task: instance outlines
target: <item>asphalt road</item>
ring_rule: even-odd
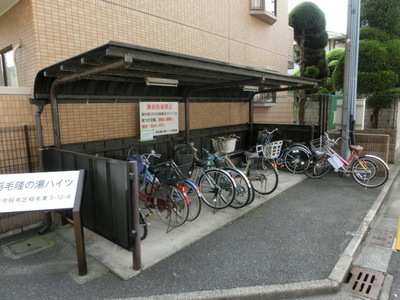
[[[284,191],[264,204],[251,211],[247,214],[187,247],[170,257],[125,282],[99,265],[99,270],[103,275],[84,283],[79,284],[71,277],[77,267],[74,247],[68,244],[51,232],[49,237],[56,241],[56,245],[36,253],[15,259],[0,254],[0,277],[2,298],[11,299],[101,299],[139,297],[200,291],[231,289],[280,284],[307,282],[326,279],[379,194],[381,188],[365,189],[350,178],[341,177],[334,172],[321,179],[314,180],[308,179]],[[20,235],[0,239],[1,246],[33,233],[27,232]],[[394,265],[399,263],[398,258],[394,258]]]

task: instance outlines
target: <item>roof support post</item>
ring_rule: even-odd
[[[190,105],[189,96],[185,96],[184,98],[185,104],[185,139],[186,143],[189,143],[190,139],[190,116],[189,118],[190,110]]]
[[[253,141],[254,133],[253,135],[254,123],[254,102],[253,100],[255,93],[251,93],[248,100],[249,102],[249,116],[250,134],[250,143],[254,142]]]
[[[61,148],[61,139],[59,117],[58,105],[57,98],[57,89],[60,85],[80,80],[86,79],[99,74],[105,73],[109,71],[118,69],[127,68],[131,65],[133,60],[131,55],[125,54],[124,59],[122,60],[106,64],[94,67],[88,70],[81,72],[57,78],[52,82],[50,90],[50,98],[51,110],[53,125],[53,130],[54,144],[55,148]]]

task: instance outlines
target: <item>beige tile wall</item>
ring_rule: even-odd
[[[137,103],[93,104],[87,104],[77,104],[71,105],[63,104],[59,105],[60,117],[60,123],[62,143],[65,144],[124,137],[139,136],[139,106]],[[201,103],[190,103],[190,109],[189,116],[191,130],[197,129],[231,125],[243,124],[248,122],[248,105],[245,103],[234,103],[225,102],[221,103]],[[53,139],[50,106],[46,106],[42,115],[43,132],[45,145],[53,145]],[[184,103],[179,103],[179,131],[185,131],[185,107]]]
[[[292,46],[287,42],[289,38],[282,39],[283,35],[292,34],[287,23],[287,1],[279,1],[278,9],[278,21],[272,26],[265,23],[249,15],[249,1],[213,0],[188,1],[182,0],[167,1],[95,0],[21,0],[0,18],[0,50],[21,40],[23,46],[17,50],[17,67],[21,86],[33,87],[34,80],[38,70],[106,43],[111,40],[160,49],[238,64],[271,68],[286,74],[288,54]],[[75,104],[73,105],[60,105],[60,123],[63,143],[86,141],[138,135],[138,104]],[[190,128],[194,129],[245,123],[249,121],[247,104],[226,102],[217,104],[193,103],[190,107]],[[3,118],[1,126],[34,124],[33,113],[26,97],[0,97]],[[278,107],[267,109],[256,109],[256,120],[265,121],[281,119],[285,116]],[[46,107],[43,113],[44,142],[48,145],[53,143],[52,136],[50,107]],[[180,104],[180,130],[185,130],[184,105]]]
[[[29,102],[29,96],[25,95],[0,95],[0,110],[1,114],[0,121],[0,127],[13,127],[25,125],[34,125],[34,117],[33,106]]]

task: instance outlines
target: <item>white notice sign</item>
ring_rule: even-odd
[[[154,136],[170,134],[174,134],[179,132],[179,121],[178,102],[140,102],[140,130],[141,140],[151,140]]]
[[[12,174],[0,175],[0,213],[10,212],[65,209],[73,208],[78,187],[82,190],[82,180],[81,175],[84,171],[64,171],[60,172],[48,172],[32,173]]]

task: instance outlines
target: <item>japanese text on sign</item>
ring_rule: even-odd
[[[14,174],[0,175],[0,213],[8,212],[46,210],[72,208],[74,204],[77,188],[79,181],[79,171],[64,171],[62,172],[54,172],[32,173]]]
[[[178,102],[140,102],[140,125],[141,139],[144,140],[152,139],[154,136],[161,135],[179,133],[179,123]]]

